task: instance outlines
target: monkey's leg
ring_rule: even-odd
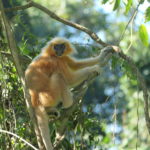
[[[75,72],[73,72],[72,78],[73,79],[69,81],[70,86],[73,87],[77,86],[78,85],[88,78],[90,74],[92,74],[94,72],[100,73],[101,71],[101,67],[100,69],[99,65],[94,65],[96,66],[88,67],[87,67],[83,69],[81,69]]]
[[[53,150],[53,148],[50,137],[48,122],[48,119],[47,114],[44,107],[40,105],[36,107],[35,106],[35,110],[38,124],[40,130],[44,145],[45,145],[46,149],[47,150]]]
[[[39,102],[38,101],[38,94],[36,90],[33,90],[29,89],[29,92],[31,96],[31,100],[33,107],[34,107],[38,106]]]
[[[48,81],[47,86],[45,89],[46,90],[41,91],[39,94],[39,100],[41,104],[45,107],[56,107],[59,102],[60,102],[61,97],[61,93],[62,87],[61,89],[62,83],[61,85],[62,76],[56,73],[52,74]]]
[[[71,87],[74,87],[78,85],[88,78],[91,73],[95,72],[99,73],[101,72],[101,68],[107,64],[109,60],[112,55],[113,51],[113,48],[111,47],[108,47],[104,48],[101,52],[99,56],[95,58],[96,60],[96,62],[98,57],[99,62],[97,63],[98,64],[91,67],[90,66],[82,69],[79,69],[79,70],[72,73],[72,80],[69,80],[68,82]],[[89,64],[90,62],[92,60],[89,60]],[[94,58],[92,59],[93,61],[94,59]],[[81,62],[84,63],[84,62],[85,61]],[[86,63],[87,65],[87,60]]]
[[[64,78],[61,74],[57,73],[56,73],[52,75],[50,79],[49,86],[49,90],[50,88],[51,96],[52,94],[55,101],[56,106],[60,101],[61,100],[63,104],[63,107],[66,108],[70,107],[73,103],[73,100],[72,95],[67,84],[64,79]]]
[[[61,92],[61,96],[64,109],[65,108],[66,108],[70,107],[73,103],[73,97],[71,92],[68,86],[62,76],[60,76],[59,81],[59,85],[60,89],[59,89]]]
[[[66,108],[70,107],[73,103],[73,97],[71,92],[68,87],[64,87],[62,92],[62,96],[63,100],[62,98],[63,107]]]

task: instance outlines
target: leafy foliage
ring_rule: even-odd
[[[104,4],[108,2],[110,0],[103,0],[102,4],[103,3]]]
[[[146,10],[145,15],[145,22],[146,22],[150,21],[150,8],[149,6]]]
[[[115,0],[115,2],[113,10],[116,10],[120,5],[120,0]]]
[[[126,9],[125,13],[127,14],[129,11],[132,5],[132,0],[128,0],[127,2]]]
[[[142,24],[139,28],[139,35],[142,42],[146,47],[149,45],[149,41],[148,34],[147,30],[144,24]]]
[[[145,0],[140,0],[140,4],[143,4]]]

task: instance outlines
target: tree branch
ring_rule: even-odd
[[[24,64],[28,64],[33,60],[31,58],[25,55],[19,55],[19,59],[22,65],[23,64],[24,66]],[[13,61],[12,54],[7,52],[1,51],[0,53],[4,56],[8,58]]]
[[[96,33],[93,32],[87,28],[76,23],[74,23],[65,19],[61,18],[57,15],[45,7],[39,4],[32,1],[29,2],[29,3],[23,6],[19,6],[12,8],[8,8],[4,10],[7,12],[12,11],[16,11],[26,9],[32,7],[38,8],[39,9],[44,12],[52,18],[58,21],[63,23],[64,24],[68,25],[72,27],[82,31],[86,33],[95,41],[103,46],[107,46],[110,45],[106,43],[101,40]]]
[[[22,10],[32,7],[32,2],[31,1],[26,4],[22,6],[18,6],[11,8],[5,8],[4,11],[6,12],[10,12],[15,11]]]

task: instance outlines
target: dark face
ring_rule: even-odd
[[[65,43],[61,43],[63,44],[58,44],[54,45],[54,49],[57,56],[62,56],[64,52],[66,47],[65,48]]]

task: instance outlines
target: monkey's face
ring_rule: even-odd
[[[62,44],[54,44],[53,48],[54,50],[56,55],[58,56],[62,56],[64,54],[66,47],[65,43],[60,43]]]

